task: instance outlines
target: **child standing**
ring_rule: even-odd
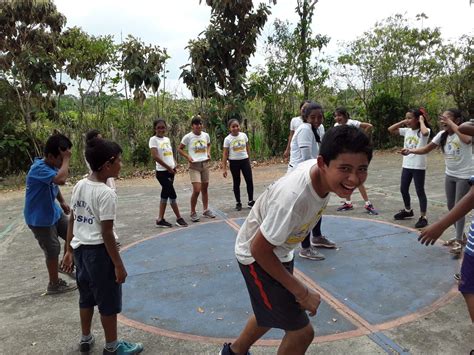
[[[288,158],[290,154],[291,144],[292,138],[297,129],[303,122],[304,105],[311,102],[310,100],[303,100],[299,106],[300,114],[301,115],[293,117],[290,122],[290,130],[287,143],[287,146],[284,153],[284,158]]]
[[[349,114],[344,107],[336,108],[334,115],[336,121],[334,126],[345,125],[350,125],[361,129],[365,131],[368,136],[369,136],[373,126],[369,123],[351,119]],[[365,202],[364,207],[368,214],[377,215],[378,213],[369,199],[365,186],[362,184],[358,188],[361,195]],[[336,211],[345,211],[353,209],[353,205],[351,200],[349,197]]]
[[[353,126],[336,127],[325,134],[317,160],[308,160],[267,188],[265,192],[259,197],[240,230],[236,239],[235,253],[249,293],[254,313],[250,318],[241,334],[232,344],[226,343],[221,351],[222,355],[239,354],[246,354],[251,346],[273,327],[285,330],[285,335],[278,349],[278,354],[304,354],[314,337],[314,330],[305,311],[314,317],[321,301],[319,294],[307,287],[293,275],[294,250],[316,224],[329,200],[331,191],[342,197],[350,195],[356,187],[365,181],[369,162],[372,156],[372,150],[366,135]]]
[[[420,208],[420,217],[415,225],[415,228],[424,228],[429,224],[426,216],[427,208],[427,198],[424,188],[426,168],[426,155],[420,155],[410,154],[403,157],[400,191],[402,195],[405,207],[393,216],[395,220],[402,220],[408,218],[412,218],[414,215],[411,204],[409,189],[412,180],[414,180],[417,195],[419,200]],[[394,135],[398,134],[404,137],[404,148],[407,149],[421,148],[427,145],[431,131],[429,124],[426,120],[421,110],[417,109],[412,109],[407,112],[404,120],[394,124],[388,128],[389,132]],[[405,124],[406,128],[402,128]]]
[[[191,120],[192,131],[183,137],[178,149],[179,154],[187,159],[189,163],[189,172],[193,190],[191,197],[191,213],[190,217],[193,222],[197,222],[200,220],[197,214],[196,207],[199,195],[202,191],[203,216],[209,218],[215,218],[215,214],[208,208],[208,193],[209,179],[210,157],[210,138],[208,134],[202,131],[203,123],[200,116],[196,116]],[[183,149],[186,148],[187,152]]]
[[[443,130],[436,135],[429,144],[421,148],[405,148],[400,152],[404,155],[415,154],[426,154],[438,147],[440,147],[444,155],[446,167],[445,172],[445,188],[448,210],[451,210],[470,189],[469,180],[473,174],[472,159],[472,140],[470,136],[460,133],[458,126],[462,123],[462,116],[460,111],[456,109],[447,109],[439,118]],[[461,254],[463,245],[466,243],[464,236],[465,217],[464,216],[455,222],[456,236],[443,244],[446,246],[452,246],[451,252],[456,255]]]
[[[62,196],[59,185],[64,185],[69,173],[69,165],[71,154],[72,143],[67,137],[61,134],[54,134],[47,140],[44,150],[44,158],[36,158],[29,171],[26,178],[26,188],[24,214],[25,222],[31,230],[40,247],[44,252],[49,279],[47,287],[47,294],[54,294],[66,292],[76,289],[76,285],[70,285],[58,277],[59,265],[60,243],[58,237],[66,240],[67,226],[67,219],[66,215],[70,213],[70,208]]]
[[[172,227],[172,224],[168,222],[164,219],[164,215],[168,200],[176,217],[176,225],[180,227],[187,227],[187,224],[180,214],[176,199],[177,199],[177,195],[173,185],[176,172],[176,163],[174,159],[171,143],[169,138],[164,136],[167,127],[164,119],[155,119],[153,123],[155,133],[156,134],[149,139],[149,146],[151,155],[156,163],[156,178],[162,187],[160,204],[159,215],[156,221],[156,226],[166,228]]]
[[[101,133],[96,129],[92,129],[86,133],[85,139],[86,141],[86,147],[88,146],[91,141],[95,138],[103,139],[103,137]],[[115,180],[113,177],[109,178],[108,178],[106,183],[109,187],[115,191],[116,191],[116,185]],[[89,174],[93,173],[92,172],[88,163],[86,159],[86,166],[87,164],[89,170]]]
[[[98,306],[106,342],[103,354],[139,354],[143,349],[143,344],[118,341],[117,334],[117,314],[121,312],[122,302],[121,284],[125,282],[127,274],[115,242],[114,222],[116,218],[116,193],[105,184],[109,177],[117,177],[122,165],[121,160],[121,148],[117,143],[96,138],[91,141],[86,150],[86,158],[92,171],[91,175],[78,182],[73,189],[71,201],[72,206],[72,213],[69,221],[67,241],[67,250],[64,260],[66,267],[72,267],[72,258],[76,267],[76,278],[80,296],[79,301],[82,336],[79,344],[81,352],[89,352],[94,343],[94,337],[91,332],[91,326],[95,305]]]
[[[236,210],[239,211],[242,209],[242,205],[240,195],[240,184],[241,180],[240,171],[244,177],[247,187],[248,201],[248,205],[251,209],[255,202],[253,199],[253,185],[252,172],[249,158],[250,154],[250,149],[247,135],[240,131],[240,125],[237,119],[231,119],[228,124],[231,133],[224,139],[223,148],[223,156],[222,161],[223,177],[227,178],[227,160],[229,160],[229,167],[232,175],[233,183],[233,190],[236,201]]]

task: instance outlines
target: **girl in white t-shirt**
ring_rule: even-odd
[[[355,126],[357,128],[363,129],[368,136],[369,136],[373,127],[372,124],[351,119],[348,111],[344,107],[340,107],[335,109],[334,117],[336,122],[335,122],[334,126],[345,125]],[[373,205],[370,201],[366,190],[363,184],[358,187],[358,189],[361,195],[365,202],[364,207],[367,213],[374,215],[378,214]],[[344,202],[336,211],[345,211],[353,209],[353,205],[350,199]]]
[[[242,205],[240,195],[240,184],[241,180],[240,171],[244,177],[247,187],[248,201],[248,205],[251,209],[255,202],[253,198],[253,183],[251,166],[249,158],[250,154],[250,149],[247,135],[240,131],[240,125],[237,119],[231,119],[228,123],[230,134],[224,139],[223,148],[223,156],[222,161],[223,177],[227,178],[227,160],[229,160],[229,167],[232,175],[233,183],[233,190],[236,201],[236,210],[239,211],[242,209]]]
[[[151,156],[155,162],[156,178],[162,187],[159,214],[156,223],[156,227],[169,228],[173,225],[164,219],[164,216],[168,201],[169,199],[171,207],[176,217],[176,225],[180,227],[186,227],[187,224],[180,214],[177,202],[177,196],[173,185],[176,172],[176,165],[170,140],[165,134],[167,128],[165,120],[159,118],[154,120],[153,125],[155,133],[156,134],[149,139],[149,145]]]
[[[409,189],[412,180],[414,180],[416,192],[419,200],[420,208],[420,217],[415,226],[417,228],[423,228],[428,225],[428,221],[426,217],[427,207],[427,198],[424,188],[426,168],[426,156],[422,155],[409,154],[403,157],[400,191],[402,195],[405,207],[393,216],[395,220],[402,220],[408,218],[412,218],[414,215],[411,205]],[[411,109],[405,114],[405,119],[390,126],[388,130],[391,134],[404,136],[404,148],[410,149],[421,148],[427,145],[431,132],[426,113],[423,109]],[[406,125],[406,129],[401,127]]]
[[[472,158],[472,138],[459,132],[458,126],[462,123],[462,116],[460,111],[456,109],[448,109],[439,116],[440,123],[442,130],[432,140],[429,144],[421,148],[404,148],[401,152],[404,156],[411,154],[427,154],[439,146],[444,155],[446,167],[445,172],[445,189],[447,200],[447,206],[450,211],[458,201],[470,190],[469,179],[473,175]],[[463,236],[464,232],[465,220],[464,216],[455,223],[456,233],[456,237],[449,240],[444,243],[445,246],[452,246],[451,252],[458,255],[462,252],[462,248],[466,241]]]
[[[300,115],[298,116],[293,117],[290,122],[290,130],[287,143],[287,146],[284,153],[284,158],[288,158],[290,154],[290,151],[292,138],[296,130],[303,122],[302,118],[304,111],[304,109],[305,105],[311,102],[310,100],[305,100],[303,101],[302,101],[299,107],[300,111]]]

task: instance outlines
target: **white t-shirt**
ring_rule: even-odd
[[[247,146],[248,138],[245,133],[240,132],[236,137],[230,134],[224,139],[223,147],[229,149],[229,155],[228,160],[242,160],[248,158],[248,155],[246,147]]]
[[[295,116],[297,117],[293,117],[290,122],[290,130],[292,131],[296,131],[296,130],[303,122],[302,117],[300,116]]]
[[[307,123],[302,123],[297,129],[292,138],[290,146],[290,152],[289,171],[297,167],[301,162],[305,161],[301,153],[301,147],[310,147],[311,154],[311,158],[316,158],[319,153],[319,146],[316,141],[314,134],[311,128],[311,124]]]
[[[175,163],[173,155],[173,152],[170,140],[168,137],[162,137],[152,136],[149,140],[149,148],[157,148],[159,158],[166,164],[173,169],[175,167]],[[167,169],[157,162],[156,163],[156,171],[166,171]]]
[[[251,254],[250,247],[252,241],[259,228],[267,241],[276,247],[274,252],[281,262],[287,262],[293,259],[294,250],[318,222],[329,200],[330,194],[323,198],[319,197],[312,185],[310,170],[317,163],[314,158],[299,165],[298,168],[287,174],[271,185],[266,190],[257,200],[239,231],[235,246],[235,254],[240,263],[248,265],[255,261]]]
[[[350,126],[353,126],[357,128],[361,128],[360,127],[361,122],[357,120],[349,119],[348,119],[346,124]],[[338,126],[342,125],[336,122],[334,125],[335,127]]]
[[[410,128],[399,128],[399,134],[404,137],[404,148],[413,149],[417,148],[421,148],[428,144],[429,137],[429,133],[426,137],[422,135],[419,129],[414,130]],[[403,161],[402,168],[425,170],[427,165],[427,159],[426,155],[409,154],[409,155],[403,157]],[[430,131],[430,129],[427,130]]]
[[[455,132],[451,135],[448,135],[444,148],[444,155],[446,167],[445,171],[446,175],[461,179],[469,179],[472,174],[473,176],[472,157],[472,144],[465,144]],[[440,131],[432,140],[433,144],[440,145],[441,137],[444,131]]]
[[[72,192],[71,203],[71,208],[75,216],[73,232],[73,238],[71,242],[71,247],[75,249],[82,245],[97,245],[103,243],[101,228],[101,221],[112,220],[116,220],[116,204],[117,196],[115,192],[104,183],[92,181],[85,177],[75,185]],[[117,239],[116,233],[114,229],[115,238]]]
[[[207,148],[210,143],[210,136],[205,132],[201,132],[201,135],[195,135],[192,131],[183,137],[181,141],[181,144],[185,145],[188,151],[189,156],[193,159],[194,162],[200,162],[209,160],[207,152]]]

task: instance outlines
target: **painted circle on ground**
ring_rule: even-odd
[[[333,340],[366,334],[379,330],[388,329],[431,312],[456,294],[452,276],[459,268],[458,261],[452,259],[446,249],[438,246],[428,248],[419,244],[416,231],[388,223],[349,217],[323,216],[322,232],[337,243],[339,248],[322,250],[327,259],[323,261],[312,261],[295,256],[295,273],[308,284],[320,291],[323,300],[316,317],[311,318],[317,334],[315,341]],[[123,287],[123,308],[120,322],[154,333],[177,338],[199,340],[218,343],[238,336],[252,311],[248,294],[234,255],[234,243],[238,228],[244,219],[238,219],[195,224],[187,228],[174,229],[125,247],[121,254],[127,269],[128,277]],[[270,330],[259,344],[273,345],[280,341],[283,332],[279,330]]]

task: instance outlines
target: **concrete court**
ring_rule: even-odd
[[[296,261],[296,267],[305,281],[328,292],[316,318],[317,342],[310,347],[308,353],[353,354],[409,353],[414,354],[468,354],[474,347],[472,328],[463,299],[453,288],[455,284],[451,276],[457,262],[451,259],[447,249],[439,247],[425,249],[414,241],[415,234],[404,228],[407,236],[382,242],[388,236],[379,235],[370,242],[383,249],[379,253],[361,239],[344,241],[348,234],[343,222],[348,223],[352,234],[357,230],[357,219],[344,218],[336,220],[341,216],[392,222],[392,215],[402,206],[399,191],[401,157],[390,153],[375,154],[366,185],[371,199],[381,212],[379,216],[368,216],[363,211],[358,194],[354,197],[357,207],[352,211],[341,213],[334,212],[339,199],[333,197],[326,212],[337,217],[327,217],[322,230],[341,245],[339,251],[323,251],[328,258],[321,262]],[[74,354],[80,329],[77,302],[77,292],[56,296],[42,296],[47,280],[42,253],[22,219],[23,191],[0,194],[0,267],[3,272],[0,281],[0,354]],[[158,183],[151,179],[118,181],[119,205],[117,227],[124,248],[123,255],[129,274],[124,290],[124,312],[119,328],[119,337],[144,342],[146,354],[215,354],[221,349],[220,338],[209,335],[207,339],[196,337],[181,338],[172,333],[161,335],[144,329],[140,324],[127,321],[131,316],[130,308],[139,301],[136,295],[126,298],[134,288],[136,266],[127,254],[139,247],[146,248],[144,240],[166,242],[174,238],[180,242],[172,249],[149,249],[161,267],[160,259],[171,259],[182,251],[181,259],[189,258],[194,231],[202,230],[212,238],[212,230],[202,223],[183,231],[176,228],[164,231],[153,226],[159,191]],[[217,221],[211,221],[208,226],[226,224],[223,218],[239,224],[249,211],[235,212],[230,179],[225,180],[216,172],[212,174],[210,202],[221,213]],[[444,164],[440,153],[429,156],[429,170],[426,186],[429,202],[428,216],[431,222],[444,212]],[[241,304],[249,308],[246,290],[234,262],[219,265],[229,270],[229,282],[218,281],[218,287],[208,284],[216,300],[227,299],[232,290],[243,295]],[[285,172],[285,166],[281,164],[254,168],[256,196],[269,184]],[[240,331],[240,322],[229,323],[227,316],[217,316],[197,329],[202,332],[204,328],[230,337]],[[188,220],[190,191],[187,175],[182,173],[175,183],[183,216]],[[252,348],[253,354],[274,354],[279,333],[268,335],[261,345]],[[204,298],[189,312],[189,319],[195,320],[213,315]],[[200,272],[198,267],[183,268],[181,276],[172,273],[176,270],[163,270],[171,289],[175,280]],[[95,318],[94,331],[97,340],[96,353],[100,353],[103,340],[100,322]],[[161,288],[146,294],[144,303],[154,299],[159,305]],[[176,313],[176,320],[184,319],[183,324],[189,326],[200,323],[187,321],[184,308]],[[232,247],[232,237],[214,247],[227,250]],[[161,318],[149,313],[147,320],[160,326]],[[391,258],[386,249],[392,246],[402,258]],[[372,275],[360,271],[365,264],[374,266]],[[415,220],[398,222],[401,227],[411,227]],[[62,190],[66,197],[70,197],[70,185]],[[435,258],[440,261],[427,268],[430,258]],[[378,267],[384,263],[383,254],[389,267],[384,270]],[[449,238],[454,231],[450,230],[442,238]],[[173,220],[171,212],[167,210],[167,219]],[[353,331],[353,336],[337,336]],[[388,279],[379,283],[381,274]],[[408,279],[403,290],[403,276]],[[418,205],[413,193],[415,211]],[[160,233],[166,233],[162,237],[152,238]],[[364,232],[364,226],[359,227],[359,234]],[[242,306],[234,302],[229,307]],[[242,197],[246,193],[242,185]],[[153,288],[154,281],[147,284]]]

